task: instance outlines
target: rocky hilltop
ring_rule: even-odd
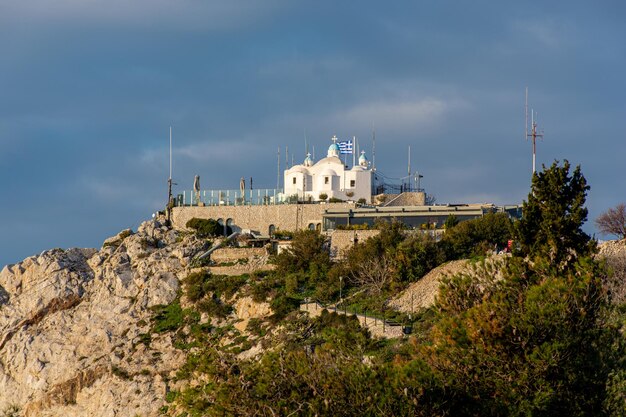
[[[142,224],[136,233],[126,230],[105,241],[101,249],[53,249],[6,267],[0,273],[0,416],[115,416],[144,417],[160,415],[167,410],[168,393],[177,389],[176,376],[185,363],[189,352],[179,348],[172,331],[153,332],[154,307],[175,304],[181,308],[181,281],[193,271],[191,259],[208,248],[209,243],[190,234],[169,229],[154,220]],[[432,306],[441,278],[446,275],[465,271],[472,265],[467,261],[454,261],[436,268],[391,301],[390,306],[402,312]],[[269,303],[253,300],[249,293],[242,291],[236,296],[231,295],[232,311],[226,314],[234,332],[249,335],[250,319],[269,316],[272,312]],[[617,276],[609,286],[615,298],[626,299],[623,282],[626,269],[626,242],[608,242],[600,246],[600,256],[605,257]],[[237,356],[242,359],[256,357],[264,348],[254,343]],[[258,267],[267,260],[254,250],[248,249],[251,261],[249,269]],[[223,252],[224,261],[235,259],[240,255]],[[213,320],[204,313],[199,322],[206,323]],[[235,268],[240,274],[245,268],[238,264]],[[170,405],[169,416],[174,412]]]
[[[169,335],[155,335],[149,344],[139,343],[141,335],[149,331],[151,307],[172,302],[178,296],[179,282],[193,255],[205,248],[205,243],[190,235],[182,235],[151,221],[142,224],[136,234],[127,230],[105,241],[102,249],[53,249],[6,267],[0,273],[0,413],[15,409],[25,416],[156,416],[168,389],[167,379],[184,361],[183,355],[173,347]]]

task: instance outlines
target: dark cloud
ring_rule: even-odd
[[[531,103],[546,134],[539,146],[539,164],[566,158],[582,167],[592,187],[589,198],[590,218],[626,198],[621,162],[626,150],[623,98],[626,53],[622,20],[625,9],[621,2],[549,4],[534,2],[515,5],[482,1],[362,3],[261,1],[229,2],[114,1],[106,2],[34,0],[3,5],[0,15],[0,92],[0,171],[4,196],[0,211],[3,244],[0,248],[0,265],[55,246],[97,246],[107,236],[138,223],[163,206],[168,167],[168,126],[173,125],[175,176],[180,190],[191,188],[194,174],[201,174],[203,187],[236,188],[240,177],[253,177],[258,188],[276,186],[276,149],[289,147],[297,162],[304,157],[304,135],[320,157],[325,153],[331,136],[358,137],[363,148],[370,152],[373,125],[377,136],[377,165],[388,177],[406,176],[407,146],[412,146],[412,167],[424,175],[423,184],[441,203],[490,201],[497,203],[518,203],[527,195],[530,178],[530,144],[524,140],[524,87],[529,86]]]

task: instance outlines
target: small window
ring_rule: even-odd
[[[325,184],[329,184],[329,177],[325,177],[325,181],[324,179],[325,183],[324,181]]]
[[[314,223],[310,223],[308,226],[308,229],[312,231],[315,230],[315,225]]]
[[[355,180],[350,180],[350,188],[354,188],[355,186]]]

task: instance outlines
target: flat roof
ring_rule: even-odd
[[[394,216],[400,217],[411,216],[425,216],[454,214],[476,216],[482,215],[489,212],[500,212],[520,209],[522,205],[516,205],[498,206],[491,204],[454,204],[452,205],[412,206],[371,207],[362,207],[353,209],[345,208],[332,208],[326,209],[322,215],[324,217],[371,217]]]

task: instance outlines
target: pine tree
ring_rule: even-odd
[[[587,192],[590,188],[578,165],[570,176],[570,163],[566,159],[561,167],[557,160],[548,168],[544,167],[544,171],[533,175],[531,192],[523,205],[523,217],[516,225],[516,237],[521,247],[521,255],[528,256],[532,259],[542,257],[549,260],[550,264],[560,269],[568,268],[577,257],[593,254],[595,243],[582,229],[582,225],[586,221],[588,212],[584,206]]]

